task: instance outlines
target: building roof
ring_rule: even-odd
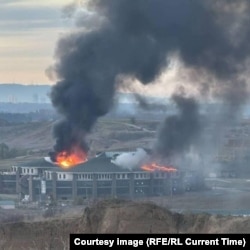
[[[41,159],[36,160],[25,163],[18,164],[17,166],[20,167],[27,167],[42,168],[53,168],[57,166],[51,162],[47,161],[45,158],[41,158]]]
[[[118,152],[110,152],[112,153],[102,152],[104,153],[100,153],[97,157],[92,158],[85,162],[68,169],[64,169],[56,164],[52,162],[50,162],[48,157],[45,157],[40,159],[17,165],[17,166],[22,167],[42,168],[50,170],[57,172],[84,173],[105,173],[114,172],[112,173],[119,172],[130,172],[131,170],[127,168],[123,168],[111,162],[111,159],[112,161],[114,155],[118,154]],[[133,169],[133,171],[144,171],[141,169]]]
[[[100,155],[91,159],[84,163],[79,164],[74,167],[69,169],[64,169],[59,167],[55,170],[57,171],[64,172],[78,172],[76,173],[82,172],[86,173],[101,172],[106,172],[104,173],[111,172],[128,172],[131,170],[123,168],[116,165],[111,162],[111,157],[106,157],[108,156],[104,153]]]

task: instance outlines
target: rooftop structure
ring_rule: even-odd
[[[178,192],[183,192],[185,189],[183,179],[183,173],[178,169],[175,171],[164,171],[159,168],[155,171],[148,171],[139,167],[131,167],[128,161],[127,168],[115,164],[113,157],[120,154],[117,152],[103,152],[83,163],[74,166],[68,169],[64,169],[51,161],[48,157],[43,158],[13,167],[9,175],[0,175],[0,184],[3,190],[13,191],[20,195],[20,199],[28,196],[31,201],[41,201],[45,200],[49,197],[59,200],[73,200],[79,197],[86,199],[92,199],[109,197],[130,198],[164,195],[171,195]],[[7,180],[4,176],[8,176]]]

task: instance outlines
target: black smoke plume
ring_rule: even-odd
[[[85,17],[78,15],[76,22],[79,30],[70,34],[59,41],[55,54],[56,62],[53,68],[58,80],[51,93],[51,101],[58,111],[64,116],[64,121],[55,126],[54,133],[56,140],[55,151],[63,149],[69,150],[72,144],[87,145],[84,141],[86,136],[91,130],[97,119],[107,113],[112,105],[114,93],[119,86],[118,76],[137,78],[143,84],[150,84],[167,66],[167,58],[177,52],[184,64],[195,69],[204,71],[218,80],[213,85],[218,96],[225,98],[230,102],[234,102],[233,98],[237,98],[236,102],[242,102],[246,96],[245,85],[238,81],[239,73],[244,72],[250,49],[250,23],[249,18],[250,2],[245,0],[239,0],[235,6],[235,1],[196,0],[92,0],[88,2],[87,7],[96,19],[103,20],[95,26],[85,29]],[[186,132],[186,125],[192,129],[188,123],[191,118],[191,124],[195,123],[196,113],[185,114],[190,110],[180,106],[181,118],[171,119],[165,123],[167,127],[172,126],[175,121],[180,130]],[[183,145],[166,145],[174,150],[184,146],[180,137],[174,144],[178,142]],[[159,139],[173,140],[176,136],[167,135]],[[181,100],[174,99],[179,106]],[[187,144],[191,139],[186,135]],[[192,134],[196,132],[192,130]]]
[[[155,151],[156,155],[160,155],[162,157],[169,157],[173,156],[177,153],[181,153],[189,150],[189,146],[193,143],[199,134],[201,129],[201,122],[198,107],[198,103],[192,98],[179,95],[172,95],[172,99],[176,106],[177,110],[177,114],[167,117],[159,129],[158,136],[155,147]]]

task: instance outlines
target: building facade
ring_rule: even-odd
[[[2,174],[0,180],[1,190],[19,194],[20,200],[28,195],[30,201],[42,201],[50,197],[57,200],[73,200],[79,197],[86,199],[109,198],[107,197],[120,198],[130,198],[166,195],[171,195],[178,192],[183,192],[185,188],[183,185],[183,176],[181,171],[170,172],[164,171],[157,171],[151,172],[140,169],[135,169],[131,170],[117,166],[111,161],[112,157],[107,153],[104,153],[91,159],[86,162],[69,169],[64,169],[51,162],[46,158],[13,167],[11,171],[7,174]]]

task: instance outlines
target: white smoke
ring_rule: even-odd
[[[44,157],[44,160],[50,163],[54,164],[56,163],[52,161],[50,157]]]
[[[131,170],[135,168],[139,167],[149,159],[149,156],[145,150],[141,148],[137,148],[135,152],[133,152],[123,153],[119,155],[114,159],[111,160],[112,163],[123,168]]]

